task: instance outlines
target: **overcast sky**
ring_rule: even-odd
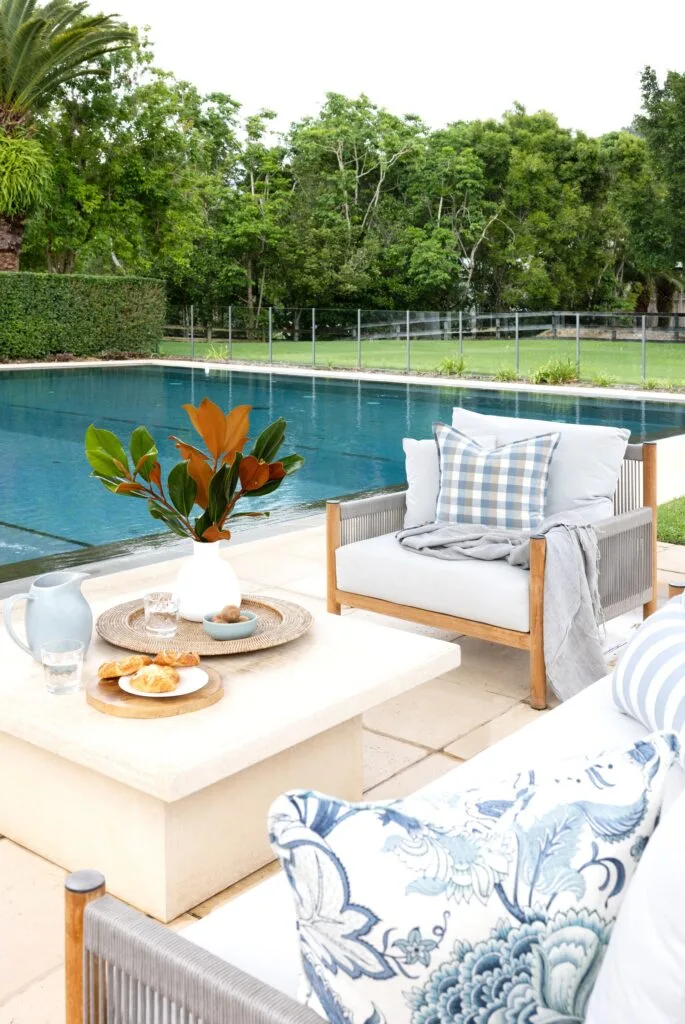
[[[354,97],[365,91],[373,101],[397,114],[417,113],[434,128],[457,119],[498,117],[517,99],[531,111],[545,107],[557,115],[562,125],[598,134],[628,125],[639,106],[639,72],[648,63],[662,75],[668,68],[685,72],[685,4],[678,0],[439,0],[191,0],[98,0],[92,7],[118,13],[132,24],[149,25],[158,65],[194,82],[203,91],[228,91],[250,114],[265,106],[279,111],[278,127],[285,129],[291,121],[316,112],[328,90]]]

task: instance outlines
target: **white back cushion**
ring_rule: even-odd
[[[546,514],[552,516],[605,498],[603,515],[612,516],[613,498],[630,434],[629,430],[610,427],[571,424],[480,414],[456,406],[453,410],[452,425],[470,434],[494,432],[499,445],[553,431],[561,435],[551,463],[548,484]]]
[[[683,1024],[685,1017],[685,796],[683,793],[658,826],[648,844],[618,915],[608,949],[589,1003],[586,1024]]]
[[[406,494],[406,511],[404,523],[405,529],[434,522],[436,518],[436,511],[440,482],[440,468],[438,447],[434,438],[418,440],[404,437],[403,442],[408,488]],[[496,438],[494,433],[484,434],[468,432],[469,436],[484,448],[491,450],[496,447]]]

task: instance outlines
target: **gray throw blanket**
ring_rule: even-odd
[[[535,533],[547,537],[544,589],[544,651],[548,681],[554,693],[563,701],[606,674],[599,623],[601,615],[598,587],[599,552],[595,531],[588,522],[591,505],[580,509],[548,518]],[[396,536],[406,550],[442,559],[459,560],[470,558],[489,560],[505,559],[513,565],[529,569],[529,534],[497,528],[437,522],[401,531]]]

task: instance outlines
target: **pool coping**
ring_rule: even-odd
[[[477,390],[491,390],[518,393],[531,392],[544,394],[595,397],[614,400],[655,401],[685,404],[685,393],[655,390],[572,385],[552,385],[436,376],[351,369],[327,369],[256,362],[248,362],[171,359],[149,358],[118,360],[86,360],[0,364],[0,373],[41,369],[77,369],[98,367],[165,366],[189,369],[228,370],[244,373],[262,373],[281,376],[310,377],[401,384],[415,384],[433,387],[471,388]]]

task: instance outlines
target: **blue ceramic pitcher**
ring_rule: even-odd
[[[28,593],[15,595],[4,602],[3,616],[6,629],[15,643],[37,660],[41,661],[41,648],[44,643],[64,639],[82,641],[86,652],[92,636],[93,619],[90,607],[81,590],[81,582],[91,574],[83,572],[60,571],[45,574],[36,578],[33,582]],[[16,634],[11,623],[11,614],[14,603],[26,599],[25,628],[28,646]]]

